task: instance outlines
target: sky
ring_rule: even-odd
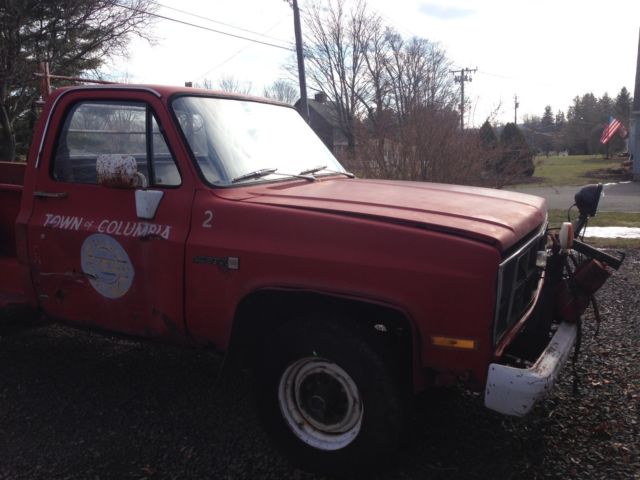
[[[478,126],[488,118],[501,123],[514,120],[514,95],[519,98],[518,123],[527,115],[542,115],[546,105],[566,113],[575,96],[591,92],[599,97],[606,93],[614,98],[624,85],[633,94],[640,27],[640,0],[465,0],[367,0],[368,7],[405,37],[419,36],[442,45],[455,68],[477,68],[470,83],[465,84],[465,94],[471,103],[465,124]],[[202,83],[207,78],[214,86],[222,76],[232,76],[241,82],[250,83],[253,94],[262,95],[264,87],[279,79],[295,80],[283,67],[294,62],[294,53],[286,49],[251,42],[156,17],[150,32],[156,39],[153,44],[138,38],[131,43],[128,58],[114,60],[105,70],[112,78],[138,83],[182,85],[187,81]],[[157,14],[209,28],[282,46],[292,46],[294,42],[292,11],[286,0],[158,0]],[[303,11],[309,0],[299,0],[300,7]]]

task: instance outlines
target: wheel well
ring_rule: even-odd
[[[340,325],[358,335],[364,336],[393,370],[394,377],[412,385],[412,331],[410,322],[406,315],[396,309],[382,305],[319,293],[279,290],[264,290],[250,295],[243,299],[236,311],[228,354],[227,364],[232,365],[251,366],[257,361],[261,342],[287,323],[312,316],[320,322],[325,317],[340,321]]]

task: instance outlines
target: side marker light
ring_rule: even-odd
[[[440,336],[431,336],[431,341],[432,345],[439,347],[467,350],[473,350],[477,349],[478,343],[477,341],[469,339],[459,338]]]

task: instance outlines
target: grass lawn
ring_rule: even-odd
[[[640,213],[618,212],[602,212],[589,219],[589,225],[603,227],[611,226],[626,227],[640,227]],[[549,223],[550,227],[559,227],[561,223],[567,221],[567,210],[552,209],[548,211],[549,215]],[[571,212],[572,218],[574,222],[578,215],[577,209],[573,208]]]
[[[602,170],[621,167],[621,158],[606,159],[601,155],[577,155],[575,156],[566,156],[562,157],[558,156],[539,156],[534,159],[536,167],[534,174],[534,182],[528,184],[551,185],[555,186],[570,185],[583,185],[587,183],[592,183],[614,181],[624,179],[622,174],[616,175]]]
[[[589,225],[603,227],[611,226],[628,227],[640,227],[640,213],[614,212],[602,212],[589,219]],[[600,248],[640,248],[640,239],[601,238],[587,237],[584,239],[591,245]],[[567,210],[562,210],[553,209],[548,211],[549,217],[549,225],[551,228],[558,227],[567,220]],[[573,221],[577,218],[577,212],[575,208],[571,212]]]
[[[554,186],[581,185],[600,182],[604,183],[628,180],[624,173],[616,172],[621,166],[621,158],[606,159],[601,155],[577,155],[575,156],[539,156],[534,159],[536,167],[533,178],[526,185]],[[640,213],[614,212],[602,212],[589,220],[589,225],[603,227],[613,226],[624,227],[640,227]],[[585,238],[588,243],[599,248],[640,248],[640,239],[593,238]],[[563,221],[567,221],[567,210],[561,210],[551,209],[549,213],[549,224],[551,228],[559,227]],[[578,211],[574,208],[571,212],[573,221],[577,218]]]

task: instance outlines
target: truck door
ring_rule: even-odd
[[[184,332],[184,253],[194,189],[190,172],[179,167],[166,136],[175,134],[170,119],[153,93],[97,90],[88,97],[89,91],[73,91],[62,96],[50,120],[37,170],[32,213],[28,229],[28,247],[34,285],[41,308],[52,317],[97,328],[141,336],[182,336]]]

